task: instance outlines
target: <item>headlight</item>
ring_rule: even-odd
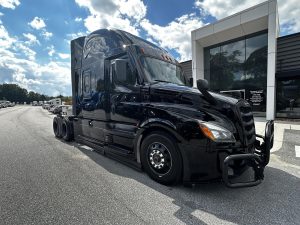
[[[235,142],[235,139],[232,133],[226,129],[217,125],[207,122],[200,122],[199,120],[199,126],[204,135],[210,139],[216,142],[226,142],[226,143],[230,142]]]

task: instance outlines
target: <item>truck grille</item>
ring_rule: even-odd
[[[253,116],[252,109],[249,103],[243,100],[242,100],[237,103],[237,113],[239,118],[240,124],[240,130],[243,132],[239,132],[241,140],[244,145],[245,146],[249,147],[254,144],[256,138],[255,135],[255,127],[254,120]]]

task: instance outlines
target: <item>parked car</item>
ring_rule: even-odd
[[[48,111],[53,113],[55,106],[56,105],[50,105]]]
[[[60,106],[55,106],[53,110],[53,113],[56,114],[61,114],[63,105],[58,105]]]
[[[2,100],[0,102],[4,107],[9,107],[13,106],[13,104],[12,106],[10,101]]]
[[[43,110],[44,109],[48,109],[50,105],[51,104],[46,104],[48,103],[42,105]]]

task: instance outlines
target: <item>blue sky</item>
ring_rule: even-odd
[[[55,0],[48,1],[34,0],[0,0],[0,83],[16,83],[25,88],[49,95],[71,95],[70,74],[70,56],[69,43],[71,39],[87,34],[92,31],[101,28],[115,28],[125,30],[155,43],[165,48],[180,61],[191,59],[190,31],[262,2],[261,0],[166,0],[161,1],[157,0]],[[281,35],[300,32],[300,22],[298,18],[300,14],[300,8],[297,0],[278,0],[281,31]]]

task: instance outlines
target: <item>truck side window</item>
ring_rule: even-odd
[[[127,57],[126,70],[126,77],[123,78],[125,79],[119,80],[116,77],[116,73],[114,64],[112,64],[112,76],[114,84],[119,85],[134,85],[136,83],[136,79],[137,79],[136,75],[131,69],[129,65],[128,59]]]

